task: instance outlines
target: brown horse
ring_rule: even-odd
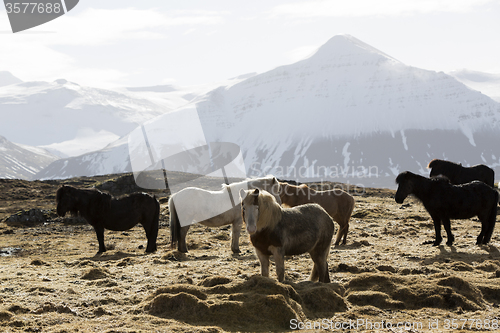
[[[310,281],[330,282],[327,260],[335,227],[332,219],[324,209],[317,204],[308,204],[290,208],[282,208],[273,196],[266,191],[257,189],[245,191],[241,188],[240,193],[242,218],[250,235],[250,238],[260,262],[262,276],[269,277],[269,258],[272,254],[274,258],[278,279],[282,283],[285,274],[284,257],[288,255],[296,255],[308,252],[314,263],[310,277]]]
[[[280,198],[284,207],[293,207],[309,203],[316,203],[323,207],[332,218],[340,225],[336,237],[335,246],[340,243],[341,238],[343,238],[342,244],[346,244],[346,239],[349,227],[349,222],[354,206],[355,201],[353,197],[347,193],[339,189],[324,191],[317,191],[304,184],[297,186],[282,182],[280,182]]]
[[[106,248],[104,242],[104,230],[124,231],[130,229],[139,223],[144,227],[148,241],[147,243],[146,252],[153,252],[157,250],[156,242],[158,233],[160,206],[158,201],[155,197],[145,193],[133,193],[129,195],[118,198],[114,198],[110,194],[102,192],[96,189],[80,189],[70,186],[64,185],[58,189],[56,194],[57,212],[58,216],[64,216],[68,211],[73,214],[82,216],[95,230],[99,245],[99,253],[105,252]]]

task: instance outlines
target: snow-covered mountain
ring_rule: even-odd
[[[159,97],[150,99],[131,92],[108,90],[82,86],[62,79],[51,82],[21,82],[7,81],[8,75],[0,75],[0,81],[14,82],[0,87],[0,133],[13,141],[34,146],[40,146],[49,150],[60,156],[75,156],[86,152],[98,150],[125,135],[141,123],[187,103],[189,101],[180,97],[173,100],[166,100]]]
[[[21,80],[10,73],[11,72],[5,71],[0,71],[0,87],[15,84],[20,83],[23,81]]]
[[[43,149],[35,147],[20,144],[16,144],[9,141],[4,137],[0,136],[0,178],[15,179],[30,179],[38,172],[54,161],[58,159],[58,157]]]
[[[308,58],[216,89],[196,99],[174,113],[182,113],[195,108],[207,142],[217,141],[237,143],[242,151],[248,175],[254,176],[272,173],[282,178],[305,181],[323,179],[364,185],[393,186],[395,175],[405,170],[427,173],[425,167],[432,158],[444,158],[461,162],[465,165],[482,163],[495,167],[500,166],[500,153],[497,148],[500,137],[500,105],[489,97],[466,86],[449,75],[408,66],[386,54],[348,35],[340,35],[332,38]],[[42,178],[97,174],[103,172],[131,171],[125,139],[103,151],[90,153],[70,160],[57,161],[36,176]],[[156,144],[169,145],[169,140],[176,137],[176,131],[185,130],[189,125],[172,122],[173,114],[167,113],[145,123],[147,131],[165,134],[165,140],[157,139]],[[76,170],[70,168],[70,164],[87,166]]]
[[[500,102],[500,74],[493,74],[463,69],[450,72],[449,74],[454,77],[461,82],[473,89],[479,91],[495,100],[495,101]]]

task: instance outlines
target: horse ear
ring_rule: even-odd
[[[244,199],[246,195],[246,192],[242,187],[239,192],[240,201],[241,200],[243,200]]]
[[[258,205],[259,189],[257,188],[253,191],[252,195],[254,198],[254,205]]]

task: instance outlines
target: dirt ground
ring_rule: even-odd
[[[55,213],[55,192],[62,182],[76,186],[107,188],[120,194],[134,189],[120,185],[120,174],[100,177],[71,179],[62,181],[43,181],[0,180],[0,320],[0,332],[247,332],[292,331],[302,329],[307,331],[382,332],[423,332],[498,331],[500,326],[500,258],[498,232],[494,232],[490,246],[475,246],[475,240],[481,228],[477,219],[451,221],[456,243],[451,247],[444,245],[437,247],[421,244],[435,236],[432,222],[420,203],[408,197],[403,205],[395,204],[393,190],[367,189],[354,191],[356,203],[350,226],[347,245],[332,247],[329,259],[331,284],[307,282],[313,264],[307,254],[286,258],[286,283],[277,283],[275,269],[271,266],[271,278],[261,278],[259,263],[246,233],[240,237],[241,255],[233,255],[230,249],[230,227],[212,228],[196,225],[191,228],[188,237],[189,252],[185,255],[169,248],[167,193],[155,192],[160,198],[161,210],[158,252],[145,255],[146,236],[141,226],[122,232],[105,231],[105,241],[109,250],[102,255],[96,254],[98,246],[94,231],[88,224],[74,219],[57,217]],[[44,218],[40,221],[6,221],[12,215],[29,216],[29,211],[35,208],[42,210]]]

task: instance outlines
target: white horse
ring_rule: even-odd
[[[217,227],[232,224],[232,237],[231,248],[234,253],[239,253],[239,239],[242,226],[241,205],[239,197],[239,193],[240,189],[254,189],[258,188],[269,192],[273,194],[279,203],[281,203],[279,195],[279,181],[273,176],[268,176],[263,178],[249,179],[239,182],[233,183],[229,185],[223,184],[221,190],[217,191],[210,191],[194,187],[188,187],[172,195],[168,202],[170,217],[171,247],[174,248],[176,242],[178,251],[187,253],[186,236],[191,224],[198,223],[211,227]]]

